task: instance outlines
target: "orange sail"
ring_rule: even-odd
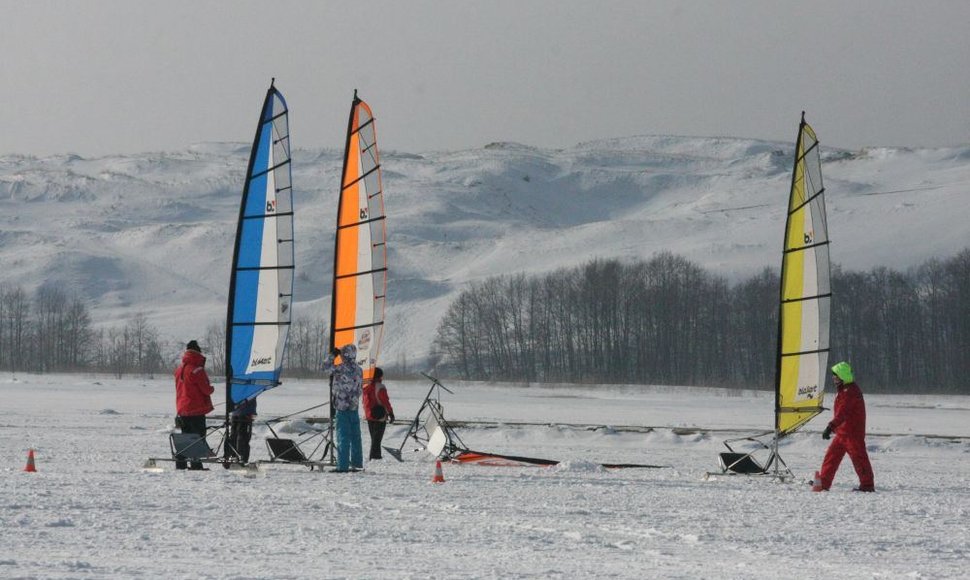
[[[365,379],[372,375],[379,356],[383,333],[385,298],[387,282],[386,233],[381,173],[374,118],[370,107],[358,97],[355,91],[349,122],[338,207],[333,280],[330,346],[339,348],[348,344],[357,345],[357,361],[363,367]]]

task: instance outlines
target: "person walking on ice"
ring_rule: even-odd
[[[866,410],[863,395],[855,380],[851,366],[846,362],[839,362],[832,367],[833,381],[837,388],[837,393],[833,410],[833,417],[824,430],[822,436],[827,441],[835,434],[822,463],[821,471],[817,472],[813,484],[812,491],[820,492],[829,490],[844,455],[848,453],[859,480],[859,486],[854,491],[874,492],[874,475],[865,445]]]

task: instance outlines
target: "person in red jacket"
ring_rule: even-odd
[[[844,455],[848,453],[859,479],[860,486],[854,491],[874,492],[874,476],[865,444],[866,409],[864,399],[860,388],[854,381],[854,375],[848,362],[840,362],[832,367],[833,381],[838,389],[833,410],[833,418],[826,427],[822,435],[823,439],[829,440],[834,432],[835,436],[826,452],[820,472],[816,472],[812,491],[828,491]]]
[[[206,360],[196,340],[191,340],[187,345],[180,364],[174,373],[176,388],[176,424],[183,433],[196,433],[204,439],[206,435],[206,426],[205,415],[213,410],[211,395],[214,391],[204,368]],[[176,469],[186,469],[186,459],[176,457]],[[192,461],[191,469],[204,469],[200,461]]]
[[[371,439],[371,444],[369,456],[369,460],[382,459],[381,442],[388,422],[394,423],[394,412],[385,386],[382,381],[384,373],[380,367],[376,367],[372,379],[365,382],[363,389],[362,400]]]

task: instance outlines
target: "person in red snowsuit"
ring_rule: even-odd
[[[180,427],[183,433],[195,433],[204,439],[206,435],[205,415],[214,409],[210,396],[214,392],[204,367],[206,361],[197,342],[193,339],[187,345],[180,364],[174,373],[176,386],[176,426]],[[186,469],[186,462],[184,458],[176,457],[176,469]],[[203,469],[201,462],[193,461],[191,469]]]
[[[371,439],[371,444],[369,456],[369,460],[382,459],[381,442],[388,422],[394,423],[394,412],[385,386],[382,381],[384,372],[380,367],[376,367],[372,379],[365,382],[363,389],[362,400]]]
[[[874,476],[865,444],[866,411],[864,399],[860,388],[854,381],[854,376],[850,365],[844,361],[832,366],[833,381],[838,389],[833,410],[833,418],[826,427],[822,435],[826,441],[835,435],[826,453],[820,472],[817,472],[812,491],[827,491],[830,487],[844,455],[848,453],[861,485],[855,491],[874,492]]]

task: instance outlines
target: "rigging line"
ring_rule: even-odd
[[[250,181],[267,174],[285,165],[290,163],[290,159],[286,159],[286,160],[276,165],[258,173],[252,175],[247,179]]]
[[[787,353],[782,352],[781,355],[782,357],[791,356],[798,356],[810,354],[814,354],[826,352],[830,351],[829,347],[824,349],[820,349],[804,351]]]
[[[280,265],[276,266],[268,266],[246,267],[237,267],[235,271],[248,271],[281,270],[289,270],[294,269],[294,265]]]
[[[291,184],[290,186],[286,186],[281,188],[276,189],[276,193],[279,193],[288,190],[292,189],[292,188]]]
[[[290,136],[287,134],[282,136],[278,139],[275,139],[273,142],[274,146],[280,143],[285,140],[289,140]]]
[[[289,239],[278,239],[277,242],[280,243],[293,243],[294,241],[295,240],[291,238]]]
[[[365,173],[357,178],[353,181],[342,188],[342,191],[347,189],[351,187],[367,177],[374,172],[381,168],[380,164],[376,164],[375,167],[369,170]]]
[[[257,322],[231,322],[232,326],[288,326],[292,323],[289,321],[267,322]]]
[[[376,146],[376,139],[375,141],[366,147],[362,149],[361,148],[361,153],[365,153],[368,152]]]
[[[373,194],[368,196],[368,199],[372,199],[382,194],[383,192],[382,188],[381,190],[380,190]]]
[[[801,156],[796,159],[796,164],[801,162],[812,150],[816,148],[819,144],[818,140],[816,140],[815,143],[804,152]]]
[[[384,325],[384,321],[380,321],[376,322],[370,324],[360,325],[350,327],[338,328],[335,329],[334,332],[340,332],[354,330],[363,328],[367,328]]]
[[[370,125],[374,123],[375,119],[375,118],[372,117],[367,121],[363,124],[358,126],[358,128],[351,132],[351,136],[358,133],[365,128]]]
[[[348,278],[355,277],[381,272],[387,272],[387,267],[382,268],[374,269],[371,270],[353,273],[349,274],[339,275],[335,277],[338,280]]]
[[[830,244],[829,240],[825,240],[825,241],[796,248],[792,248],[784,250],[783,254],[787,254],[795,252],[803,251]]]
[[[885,191],[878,191],[855,194],[858,196],[864,196],[883,195],[901,193],[905,193],[938,189],[948,185],[955,185],[953,184],[941,184],[939,185],[935,185],[905,189]],[[960,181],[955,184],[961,183]]]
[[[386,216],[381,216],[349,224],[344,225],[337,227],[338,231],[343,229],[355,227],[386,219]]]
[[[790,215],[800,210],[801,208],[810,203],[819,196],[826,192],[824,187],[819,190],[819,191],[803,202],[795,208],[789,211],[789,215]]]
[[[244,216],[240,219],[246,220],[253,219],[262,219],[276,217],[280,217],[291,216],[295,213],[291,211],[289,212],[285,212],[261,214],[254,215]]]
[[[803,301],[810,300],[825,298],[831,298],[833,293],[829,293],[812,296],[809,296],[798,298],[785,299],[781,301],[782,304],[799,302]]]
[[[769,207],[771,204],[759,204],[755,205],[743,206],[738,207],[704,210],[698,210],[698,213],[704,214],[715,213],[719,213],[731,211],[739,211],[743,210],[760,208],[765,207]]]

